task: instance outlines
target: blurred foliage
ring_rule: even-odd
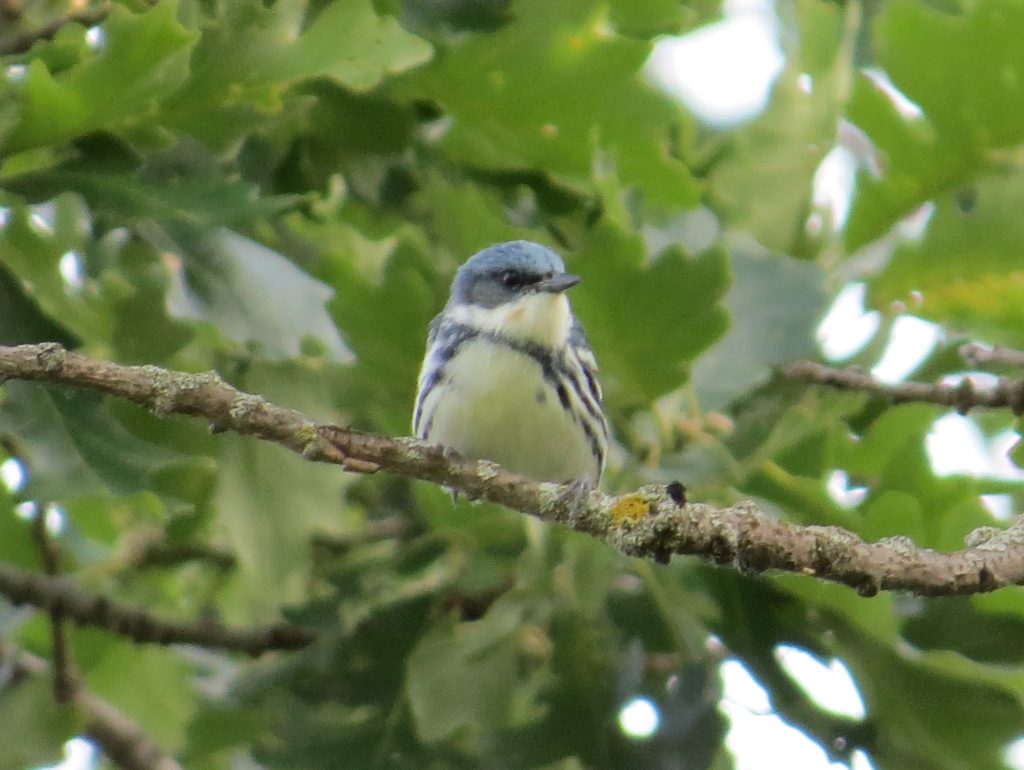
[[[324,420],[392,434],[405,433],[426,331],[457,265],[486,244],[519,236],[551,244],[585,280],[572,297],[600,359],[617,446],[606,484],[611,491],[680,478],[694,499],[725,503],[752,496],[769,512],[802,523],[839,525],[870,539],[904,535],[927,547],[957,549],[971,529],[994,522],[979,496],[1001,493],[1020,511],[1019,482],[934,473],[925,444],[942,410],[787,384],[772,377],[772,366],[815,354],[817,325],[841,286],[860,279],[884,323],[854,362],[870,367],[907,306],[948,333],[919,370],[930,379],[963,370],[952,343],[960,339],[1023,346],[1020,141],[1024,138],[1024,3],[1008,0],[778,3],[775,23],[786,64],[761,115],[732,128],[712,128],[648,83],[643,70],[658,35],[684,34],[720,18],[719,2],[650,0],[192,0],[73,5],[90,24],[51,25],[71,8],[55,0],[0,1],[0,345],[56,339],[97,357],[195,371],[215,369],[236,385]],[[628,560],[583,537],[397,478],[355,478],[267,446],[65,388],[10,382],[0,390],[0,459],[23,464],[27,484],[0,492],[0,559],[38,570],[24,511],[62,511],[65,569],[84,586],[176,618],[216,617],[240,624],[284,618],[320,630],[309,650],[250,661],[219,653],[138,647],[97,629],[73,631],[74,651],[89,687],[124,710],[192,770],[258,765],[269,768],[729,768],[718,666],[723,654],[741,661],[770,694],[774,710],[840,760],[861,749],[879,770],[1004,768],[1003,750],[1024,725],[1021,592],[934,601],[887,595],[868,599],[806,576],[747,576],[681,559],[665,567]],[[0,742],[5,770],[54,761],[79,726],[51,702],[44,679],[0,676]],[[835,715],[811,699],[774,657],[780,643],[846,662],[867,706],[864,719]],[[814,171],[838,139],[855,135],[861,168],[848,224],[837,228],[812,192]],[[131,558],[140,539],[218,546],[235,556],[234,569],[198,560],[147,568]],[[0,638],[45,659],[50,653],[45,617],[0,606]],[[628,738],[616,724],[620,708],[634,697],[650,697],[662,715],[651,739]],[[974,419],[986,439],[1017,427],[1009,414]],[[919,112],[898,103],[865,68],[879,68]],[[397,521],[394,537],[370,537],[374,524]],[[837,478],[860,494],[836,497]]]

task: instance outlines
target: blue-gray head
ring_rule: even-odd
[[[481,251],[468,260],[458,271],[452,284],[449,306],[469,305],[484,308],[494,308],[537,293],[560,294],[580,282],[580,277],[565,272],[564,263],[558,255],[546,247],[530,241],[518,240],[494,245]]]

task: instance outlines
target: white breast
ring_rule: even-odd
[[[427,441],[448,446],[471,458],[492,460],[513,471],[541,480],[564,482],[586,477],[596,481],[600,470],[585,432],[562,407],[554,386],[544,380],[540,365],[531,357],[483,337],[467,342],[445,368],[446,375],[442,385],[433,389],[424,403],[424,413],[432,415]]]

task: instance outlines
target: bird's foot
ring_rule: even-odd
[[[582,517],[585,512],[590,494],[598,488],[597,484],[594,479],[589,476],[582,476],[563,485],[563,490],[560,496],[567,504],[570,522],[575,525]]]

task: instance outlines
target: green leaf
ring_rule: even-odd
[[[376,92],[356,93],[324,81],[315,81],[301,87],[301,95],[315,97],[315,104],[310,108],[307,133],[303,141],[303,173],[308,174],[314,185],[330,188],[338,174],[343,174],[350,193],[358,196],[372,185],[376,188],[364,197],[376,201],[382,199],[394,169],[399,167],[408,175],[411,165],[402,152],[415,142],[416,115],[412,106],[396,102]],[[381,216],[379,209],[374,218]]]
[[[1024,346],[1024,331],[1017,322],[1024,302],[1024,270],[1020,258],[1020,244],[1024,236],[1024,225],[1019,214],[1024,195],[1024,183],[1015,175],[983,176],[965,192],[945,194],[937,203],[923,239],[899,244],[886,268],[870,282],[870,301],[874,307],[888,307],[895,301],[912,302],[915,314],[948,327],[971,329],[973,334],[992,343],[1018,347]]]
[[[898,491],[887,491],[865,502],[861,509],[865,517],[865,523],[859,530],[859,534],[868,541],[876,541],[885,537],[900,536],[909,538],[916,543],[927,542],[925,535],[927,530],[924,519],[926,514],[919,500],[914,496]]]
[[[515,605],[500,603],[492,607],[481,621],[457,624],[441,623],[428,630],[408,659],[408,698],[419,736],[429,744],[451,739],[464,730],[467,734],[462,740],[479,740],[473,734],[483,725],[498,725],[509,719],[511,702],[507,695],[514,690],[517,678],[517,654],[519,650],[519,629],[524,619]]]
[[[879,640],[898,640],[902,621],[897,613],[899,596],[881,593],[869,601],[864,601],[848,586],[817,580],[808,580],[806,576],[791,574],[778,574],[770,580],[774,587],[781,588],[792,597],[800,599],[800,606],[795,607],[785,603],[775,606],[771,613],[784,625],[789,624],[789,628],[778,633],[774,629],[763,643],[770,647],[780,641],[790,641],[825,654],[841,655],[841,651],[825,644],[834,626],[836,617],[840,618],[853,629],[852,633],[864,634]],[[746,622],[757,622],[760,618],[752,615]],[[762,643],[759,634],[754,634],[758,644]],[[804,628],[792,628],[794,623]],[[755,592],[753,601],[759,599]]]
[[[186,750],[182,752],[181,760],[187,767],[220,767],[211,763],[211,757],[222,758],[226,767],[230,767],[231,757],[248,744],[257,736],[267,731],[266,715],[262,709],[241,707],[237,704],[223,705],[216,703],[204,703],[188,727]]]
[[[931,653],[901,652],[864,635],[839,632],[845,659],[852,670],[867,704],[869,714],[879,729],[874,756],[882,767],[918,767],[924,770],[955,770],[962,767],[985,768],[1003,768],[1003,752],[1006,745],[1017,737],[1024,714],[1019,693],[1020,682],[1004,676],[999,668],[986,669],[950,652]]]
[[[325,307],[333,294],[329,288],[305,273],[282,255],[251,239],[225,228],[199,234],[193,228],[171,227],[168,233],[155,233],[154,244],[172,243],[180,259],[172,260],[172,282],[166,299],[172,317],[210,324],[225,337],[241,345],[250,345],[262,356],[274,361],[298,357],[311,341],[332,361],[348,361],[351,357]]]
[[[126,494],[149,489],[157,472],[182,460],[179,455],[134,436],[106,409],[100,397],[86,391],[26,382],[10,382],[5,385],[6,397],[0,408],[0,429],[15,435],[24,446],[29,478],[25,493],[27,497],[45,502],[66,500],[76,496],[99,494]]]
[[[444,39],[448,37],[456,38],[460,32],[471,31],[493,31],[509,20],[509,0],[451,0],[439,3],[434,0],[402,0],[400,4],[402,23],[404,27],[428,37]],[[399,2],[391,5],[398,6]]]
[[[191,226],[211,229],[220,226],[249,226],[294,206],[298,201],[298,195],[262,195],[256,185],[228,175],[220,168],[214,155],[194,142],[184,142],[163,152],[149,155],[141,164],[135,157],[125,157],[125,147],[108,142],[83,140],[75,144],[84,156],[56,167],[17,177],[8,183],[9,188],[31,199],[46,199],[70,190],[81,194],[95,214],[108,216],[114,221],[137,224],[149,221],[180,221]]]
[[[404,31],[394,18],[377,16],[369,0],[348,0],[326,5],[294,45],[284,49],[275,57],[260,60],[256,74],[293,81],[324,75],[353,90],[364,91],[373,88],[388,74],[400,72],[422,64],[431,58],[432,48],[427,42]]]
[[[458,182],[433,174],[422,183],[416,194],[416,202],[433,213],[430,229],[445,246],[451,257],[450,264],[437,266],[447,277],[460,265],[477,252],[495,243],[518,239],[525,239],[543,242],[550,240],[550,235],[541,227],[512,223],[508,203],[502,201],[493,189],[466,181]]]
[[[950,14],[916,3],[902,0],[889,6],[877,22],[876,41],[879,61],[897,86],[913,101],[922,107],[930,122],[944,141],[962,143],[968,151],[1014,143],[1024,136],[1024,97],[1017,82],[1024,74],[1024,52],[1017,43],[1024,30],[1024,19],[1017,13],[1020,5],[1012,0],[1000,0],[965,7],[962,13]],[[998,71],[1001,77],[991,77],[992,71]]]
[[[48,340],[71,344],[66,332],[44,315],[40,308],[28,298],[13,276],[3,265],[3,259],[0,257],[0,307],[6,312],[0,313],[0,344],[10,345]]]
[[[684,21],[692,21],[696,12],[693,7],[681,5],[673,0],[648,0],[642,3],[638,3],[631,0],[613,0],[609,4],[612,23],[622,34],[643,37],[653,37],[659,34],[678,33]]]
[[[19,121],[0,145],[6,154],[64,142],[82,134],[103,129],[116,130],[151,113],[160,100],[178,88],[188,76],[188,60],[198,35],[183,28],[176,20],[177,2],[164,2],[141,14],[133,15],[120,5],[114,5],[104,25],[105,41],[100,51],[54,77],[41,59],[33,59],[22,87]]]
[[[309,573],[310,539],[316,533],[338,534],[351,520],[343,506],[343,492],[352,477],[335,466],[311,463],[281,447],[228,434],[220,439],[221,450],[214,503],[217,512],[215,535],[239,561],[229,592],[225,593],[224,614],[239,622],[276,619],[282,604],[300,601],[305,595]],[[332,383],[326,373],[294,364],[273,365],[258,362],[249,369],[244,387],[309,414],[329,419]]]
[[[164,119],[185,131],[224,146],[268,118],[281,115],[289,87],[314,78],[327,77],[350,89],[361,91],[374,87],[389,74],[400,72],[428,61],[433,51],[428,43],[402,30],[394,19],[376,15],[369,0],[348,0],[325,5],[309,26],[303,28],[304,17],[293,4],[280,4],[267,8],[249,2],[231,6],[220,23],[208,28],[195,51],[189,81],[162,109]],[[211,112],[219,117],[214,122],[208,118]]]
[[[904,635],[910,643],[921,649],[934,650],[950,649],[974,661],[1012,666],[1024,656],[1024,620],[1019,603],[1014,613],[984,611],[984,603],[975,601],[976,597],[938,597],[931,600],[917,613],[906,621]]]
[[[895,528],[884,534],[906,534],[916,537],[917,545],[942,549],[957,549],[962,547],[964,535],[975,527],[990,523],[991,517],[978,500],[979,492],[973,480],[961,477],[936,477],[926,449],[925,439],[940,411],[937,407],[924,404],[909,404],[889,408],[872,424],[860,441],[848,444],[841,460],[852,476],[867,483],[871,491],[866,503],[873,507],[875,500],[891,494],[909,495],[917,504],[902,515],[920,520],[921,528],[907,533],[898,532]],[[874,518],[870,528],[877,534],[880,522]]]
[[[337,294],[329,309],[356,355],[357,362],[349,395],[372,424],[403,435],[409,431],[418,370],[425,350],[427,329],[430,319],[439,307],[427,276],[431,273],[423,254],[412,246],[398,243],[385,261],[379,259],[381,244],[363,240],[362,244],[356,243],[347,255],[332,255],[327,258],[323,273],[325,279],[336,288]],[[360,264],[377,264],[375,269],[360,268]]]
[[[642,238],[601,223],[589,233],[578,254],[571,260],[570,269],[584,277],[580,289],[573,292],[572,301],[596,352],[609,402],[626,409],[651,400],[686,383],[691,362],[725,332],[728,325],[726,313],[721,304],[730,280],[727,255],[715,246],[694,257],[673,246],[647,262]]]
[[[832,145],[840,112],[841,85],[849,76],[850,61],[844,42],[845,25],[842,16],[846,12],[840,5],[804,1],[787,3],[779,12],[792,34],[779,35],[786,48],[786,68],[772,87],[770,101],[762,114],[721,138],[727,145],[723,159],[712,166],[709,186],[716,208],[729,228],[747,232],[765,247],[802,257],[813,256],[822,243],[808,228],[808,219],[812,214],[813,177],[820,163]]]
[[[193,666],[177,655],[172,649],[153,645],[141,645],[96,629],[82,629],[75,632],[73,649],[87,686],[91,691],[128,715],[146,731],[147,735],[166,751],[174,753],[181,744],[199,696],[190,684],[194,676]]]
[[[58,73],[74,66],[92,54],[91,47],[87,39],[87,29],[84,24],[76,21],[62,25],[55,35],[50,39],[35,39],[30,51],[16,58],[24,59],[42,59],[52,73]],[[24,20],[28,13],[20,17]]]
[[[641,82],[639,74],[651,49],[651,43],[621,36],[610,30],[606,9],[581,0],[520,0],[513,20],[492,34],[469,36],[421,71],[402,80],[397,91],[408,98],[436,100],[452,120],[440,143],[447,153],[465,164],[491,170],[537,168],[576,186],[590,187],[596,158],[610,157],[624,183],[641,186],[650,199],[684,205],[696,204],[698,189],[686,166],[666,149],[690,124],[680,109]]]
[[[717,627],[724,640],[773,691],[775,709],[785,717],[807,723],[819,739],[828,740],[829,730],[842,729],[848,745],[865,747],[877,767],[949,770],[965,767],[1001,768],[1001,751],[1018,734],[1021,714],[1019,673],[1001,666],[981,666],[950,652],[924,653],[910,648],[899,635],[893,595],[880,596],[870,600],[856,599],[851,589],[793,575],[783,575],[771,582],[785,586],[792,596],[787,597],[759,582],[717,570],[706,570],[706,578],[711,581],[728,622]],[[836,655],[849,667],[866,706],[867,718],[861,723],[838,724],[800,694],[795,681],[779,677],[772,653],[778,643],[799,645],[820,655]]]
[[[14,565],[26,569],[36,570],[39,563],[38,553],[32,538],[30,522],[15,513],[15,501],[5,488],[0,485],[0,562]]]
[[[61,746],[74,735],[75,723],[72,709],[59,707],[54,703],[52,683],[48,676],[40,675],[14,686],[6,686],[0,699],[0,741],[4,747],[4,762],[7,767],[19,770],[59,761],[62,753]]]
[[[432,756],[416,740],[404,694],[405,662],[424,633],[432,603],[421,595],[379,606],[364,621],[342,628],[337,620],[337,598],[319,608],[320,622],[328,624],[319,643],[308,651],[252,668],[241,676],[232,701],[257,707],[266,715],[271,727],[257,736],[255,757],[270,767],[302,769],[335,766],[340,755],[360,767],[379,767],[383,758],[400,759],[408,768],[428,767]],[[365,559],[336,578],[342,596],[358,603],[374,593],[374,586],[363,581],[381,576],[377,569],[367,569]]]
[[[89,243],[89,231],[92,225],[91,213],[80,198],[73,194],[64,194],[49,202],[31,208],[19,206],[12,210],[6,226],[0,229],[0,261],[18,280],[25,294],[31,296],[52,322],[62,324],[70,333],[83,340],[101,347],[105,345],[112,334],[114,319],[107,287],[87,273],[84,253]],[[62,271],[62,260],[68,258],[78,265],[84,274],[81,282],[67,280]]]
[[[1015,147],[1024,137],[1024,94],[1018,85],[1024,78],[1024,52],[1019,44],[1024,25],[1019,5],[1011,0],[967,4],[959,13],[946,13],[923,4],[904,1],[887,4],[875,25],[878,63],[900,91],[924,110],[923,119],[910,120],[900,117],[894,104],[863,76],[857,81],[848,117],[868,134],[882,155],[884,171],[881,181],[862,177],[846,231],[846,246],[851,251],[884,233],[890,226],[925,202],[969,183],[974,175],[988,168],[995,150]]]
[[[693,368],[692,379],[702,410],[721,409],[732,400],[769,376],[772,367],[813,355],[816,349],[815,330],[826,309],[827,296],[824,291],[824,273],[815,265],[769,254],[749,243],[733,243],[731,250],[732,283],[724,300],[732,324],[724,337],[699,358]]]

